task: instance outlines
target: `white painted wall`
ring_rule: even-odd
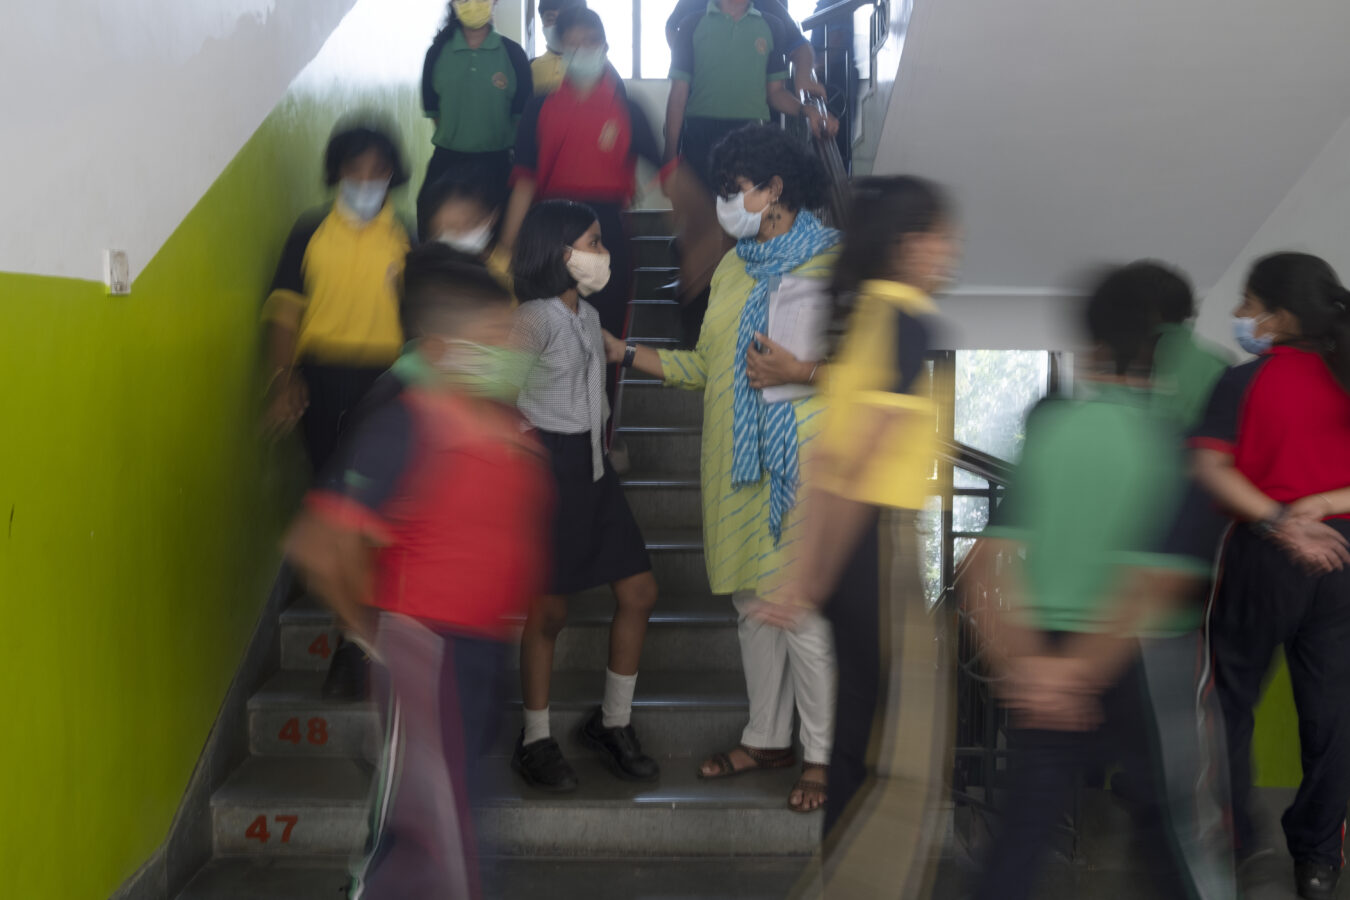
[[[102,278],[102,250],[112,247],[129,251],[133,275],[141,269],[281,98],[292,79],[313,56],[354,0],[46,0],[8,5],[0,35],[0,98],[5,140],[0,141],[0,170],[9,173],[0,228],[0,270],[97,280]]]
[[[1342,280],[1350,282],[1350,120],[1340,129],[1223,274],[1206,293],[1196,329],[1211,338],[1232,344],[1230,317],[1240,298],[1249,266],[1258,258],[1269,253],[1288,250],[1312,253],[1323,257],[1336,269]]]
[[[874,172],[913,172],[938,179],[954,189],[967,235],[961,277],[972,300],[952,303],[971,335],[991,334],[990,321],[1017,307],[1027,328],[1046,309],[1025,296],[1054,296],[1088,265],[1146,256],[1170,260],[1188,271],[1198,285],[1219,284],[1213,296],[1232,291],[1230,270],[1245,247],[1319,239],[1344,249],[1344,215],[1350,136],[1323,155],[1317,176],[1308,167],[1350,116],[1350,55],[1344,48],[1350,29],[1350,5],[1340,0],[1184,0],[1082,1],[1050,0],[915,0]],[[1047,332],[1042,347],[1063,339]]]

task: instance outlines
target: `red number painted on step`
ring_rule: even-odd
[[[270,834],[267,827],[267,820],[265,815],[259,815],[253,821],[246,830],[245,835],[246,839],[255,839],[264,844],[269,840]]]
[[[278,734],[278,739],[298,745],[301,741],[301,736],[298,718],[290,718],[285,723]]]
[[[321,745],[326,744],[328,739],[327,724],[325,719],[321,718],[310,718],[307,723],[308,731],[307,737],[310,744]]]
[[[331,654],[331,649],[327,633],[323,633],[314,639],[308,647],[308,653],[318,656],[323,659],[327,659]]]
[[[298,815],[278,815],[273,818],[278,823],[284,823],[285,827],[283,831],[280,839],[282,843],[289,843],[293,828],[298,822]]]

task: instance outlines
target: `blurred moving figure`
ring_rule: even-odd
[[[545,52],[531,61],[531,67],[535,96],[542,96],[552,93],[562,84],[566,67],[562,37],[557,27],[557,20],[560,14],[572,8],[587,8],[586,0],[540,0],[538,7],[542,28],[542,35],[545,45]]]
[[[480,261],[509,293],[512,289],[509,252],[498,239],[502,209],[499,197],[488,184],[476,179],[466,179],[451,172],[423,192],[419,214],[419,233],[424,241],[437,241],[457,251]]]
[[[833,117],[822,119],[814,104],[806,105],[785,88],[788,52],[798,61],[797,78],[823,97],[823,88],[814,80],[812,48],[780,3],[753,3],[749,0],[717,0],[707,3],[680,3],[666,28],[672,49],[671,84],[665,123],[665,162],[682,159],[696,179],[680,174],[669,191],[680,236],[681,268],[678,296],[685,310],[685,343],[695,346],[708,300],[705,291],[717,263],[729,247],[711,226],[714,194],[720,189],[712,169],[711,152],[727,135],[749,124],[765,124],[773,111],[807,118],[814,133],[838,126]]]
[[[794,706],[799,715],[805,765],[787,803],[796,812],[811,812],[824,806],[833,724],[835,670],[828,625],[819,614],[806,615],[796,629],[786,632],[751,616],[759,601],[781,585],[794,541],[802,534],[800,512],[796,507],[801,448],[820,432],[823,404],[817,395],[766,404],[761,389],[784,384],[812,385],[827,372],[822,360],[802,360],[767,338],[770,292],[781,276],[823,279],[831,272],[840,233],[822,225],[812,212],[824,199],[826,185],[822,164],[779,128],[749,125],[720,143],[712,158],[723,228],[738,240],[734,251],[726,254],[713,277],[707,322],[695,350],[653,350],[606,335],[607,358],[664,380],[667,386],[703,391],[701,482],[705,558],[712,592],[731,595],[740,618],[738,630],[751,715],[738,746],[710,757],[700,766],[700,777],[715,779],[796,765],[792,736]]]
[[[814,78],[815,58],[813,45],[807,40],[784,3],[779,0],[755,0],[753,7],[780,19],[785,27],[786,45],[781,49],[793,67],[794,90],[825,99],[825,88]],[[679,0],[666,22],[665,29],[667,43],[673,50],[678,42],[680,29],[683,23],[692,16],[699,15],[707,11],[707,0]]]
[[[510,173],[517,123],[534,91],[529,59],[520,45],[496,32],[492,20],[496,0],[453,0],[448,4],[446,23],[433,40],[424,61],[422,84],[422,107],[435,126],[433,137],[434,150],[425,175],[423,192],[451,171],[463,178],[482,181],[494,193],[494,204],[503,202]]]
[[[512,404],[530,359],[506,346],[511,328],[510,298],[486,271],[438,243],[411,252],[404,277],[403,318],[412,343],[387,377],[393,380],[389,399],[367,412],[340,454],[321,476],[286,539],[286,553],[318,594],[372,651],[384,741],[373,792],[368,851],[354,873],[351,898],[480,897],[473,804],[482,785],[477,761],[491,746],[505,699],[504,680],[512,618],[519,615],[544,583],[549,489],[543,450],[524,430]]]
[[[832,627],[839,676],[829,795],[824,826],[824,888],[829,898],[921,897],[932,887],[929,866],[944,832],[935,820],[945,796],[952,732],[953,665],[945,648],[943,620],[928,611],[919,572],[920,548],[915,522],[929,491],[928,479],[936,459],[937,411],[926,358],[934,343],[937,309],[930,296],[948,281],[959,243],[952,209],[942,189],[916,177],[869,178],[856,184],[845,237],[831,286],[837,305],[852,309],[836,363],[830,367],[825,430],[807,477],[806,536],[799,549],[793,601],[763,605],[761,616],[791,628],[805,611],[821,608]]]
[[[628,96],[620,79],[607,63],[608,44],[600,15],[586,8],[572,8],[557,17],[556,34],[568,61],[564,82],[552,95],[535,99],[527,108],[519,129],[512,180],[513,187],[503,230],[503,245],[513,247],[527,212],[537,199],[566,199],[587,205],[599,218],[602,240],[610,255],[610,281],[585,299],[598,312],[602,328],[616,335],[625,335],[633,282],[632,253],[622,213],[635,195],[638,160],[644,160],[656,169],[662,168],[661,152],[645,113]],[[611,372],[607,376],[607,396],[613,409],[618,378]]]
[[[1232,361],[1227,351],[1194,335],[1193,321],[1196,314],[1193,290],[1186,276],[1175,269],[1154,261],[1138,261],[1120,268],[1111,278],[1115,289],[1139,302],[1155,303],[1160,320],[1159,337],[1154,352],[1153,379],[1152,389],[1157,407],[1165,416],[1186,432],[1196,425],[1203,414],[1214,386]]]
[[[325,470],[342,434],[363,396],[398,356],[403,345],[396,282],[410,244],[409,232],[396,217],[388,192],[408,182],[408,174],[392,128],[365,113],[337,126],[326,148],[325,181],[338,189],[333,208],[301,217],[289,235],[264,310],[271,369],[265,424],[272,435],[286,433],[297,423],[315,475]],[[355,699],[365,693],[366,661],[358,646],[342,641],[334,652],[322,693],[330,699]]]
[[[1209,568],[1209,530],[1193,527],[1179,441],[1152,408],[1149,381],[1159,320],[1156,305],[1116,289],[1109,276],[1087,303],[1087,325],[1092,344],[1075,398],[1043,401],[1029,416],[1023,457],[981,548],[985,583],[996,585],[1007,613],[992,628],[988,649],[1009,714],[1009,783],[998,833],[990,843],[974,896],[980,900],[1028,898],[1047,851],[1051,831],[1085,770],[1115,758],[1140,778],[1133,819],[1151,893],[1164,897],[1232,898],[1236,894],[1221,827],[1221,762],[1211,755],[1198,714],[1198,607],[1185,603]],[[1176,640],[1141,642],[1140,635],[1177,635]]]
[[[657,763],[643,751],[631,722],[632,704],[648,619],[658,596],[646,545],[603,444],[609,409],[604,389],[606,351],[598,312],[585,300],[603,289],[610,278],[611,259],[601,236],[601,224],[592,208],[565,200],[550,200],[535,207],[525,216],[512,264],[521,305],[514,314],[516,343],[540,358],[519,398],[519,406],[548,452],[558,501],[552,529],[552,576],[545,592],[532,603],[521,640],[521,671],[524,725],[511,765],[531,787],[558,792],[575,790],[578,779],[550,732],[549,701],[555,642],[567,621],[568,596],[602,585],[610,585],[617,603],[611,626],[603,702],[583,724],[580,737],[619,778],[650,782],[660,774]]]
[[[1331,898],[1340,873],[1346,808],[1350,798],[1350,567],[1350,356],[1350,295],[1324,260],[1304,254],[1279,252],[1254,264],[1233,322],[1239,344],[1259,358],[1229,370],[1218,383],[1194,438],[1196,476],[1236,521],[1226,542],[1208,622],[1218,690],[1228,731],[1238,859],[1248,859],[1262,847],[1249,809],[1253,715],[1276,647],[1284,646],[1298,713],[1303,780],[1282,821],[1288,850],[1295,860],[1298,894],[1310,900]]]

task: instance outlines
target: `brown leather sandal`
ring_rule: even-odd
[[[803,777],[799,778],[792,788],[788,800],[788,807],[791,811],[799,813],[808,813],[823,809],[827,798],[827,783],[811,780],[805,777],[806,773],[812,770],[828,771],[828,766],[824,764],[805,762],[802,767]],[[792,800],[792,794],[801,794],[801,799],[799,803],[794,804]],[[816,800],[815,805],[808,805],[808,800]]]
[[[758,749],[741,744],[732,751],[716,753],[699,766],[698,777],[705,780],[713,780],[730,777],[753,771],[787,768],[793,766],[796,761],[792,748],[772,749]],[[729,755],[738,749],[751,759],[752,765],[737,768]],[[704,768],[710,764],[716,766],[716,771],[710,774],[704,773]]]

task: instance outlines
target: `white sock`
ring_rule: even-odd
[[[630,725],[632,702],[635,690],[637,675],[623,676],[617,674],[607,668],[604,693],[602,704],[602,725],[607,728],[620,728]]]
[[[551,737],[549,720],[550,712],[549,707],[539,710],[524,709],[524,732],[523,743],[527,745]]]

